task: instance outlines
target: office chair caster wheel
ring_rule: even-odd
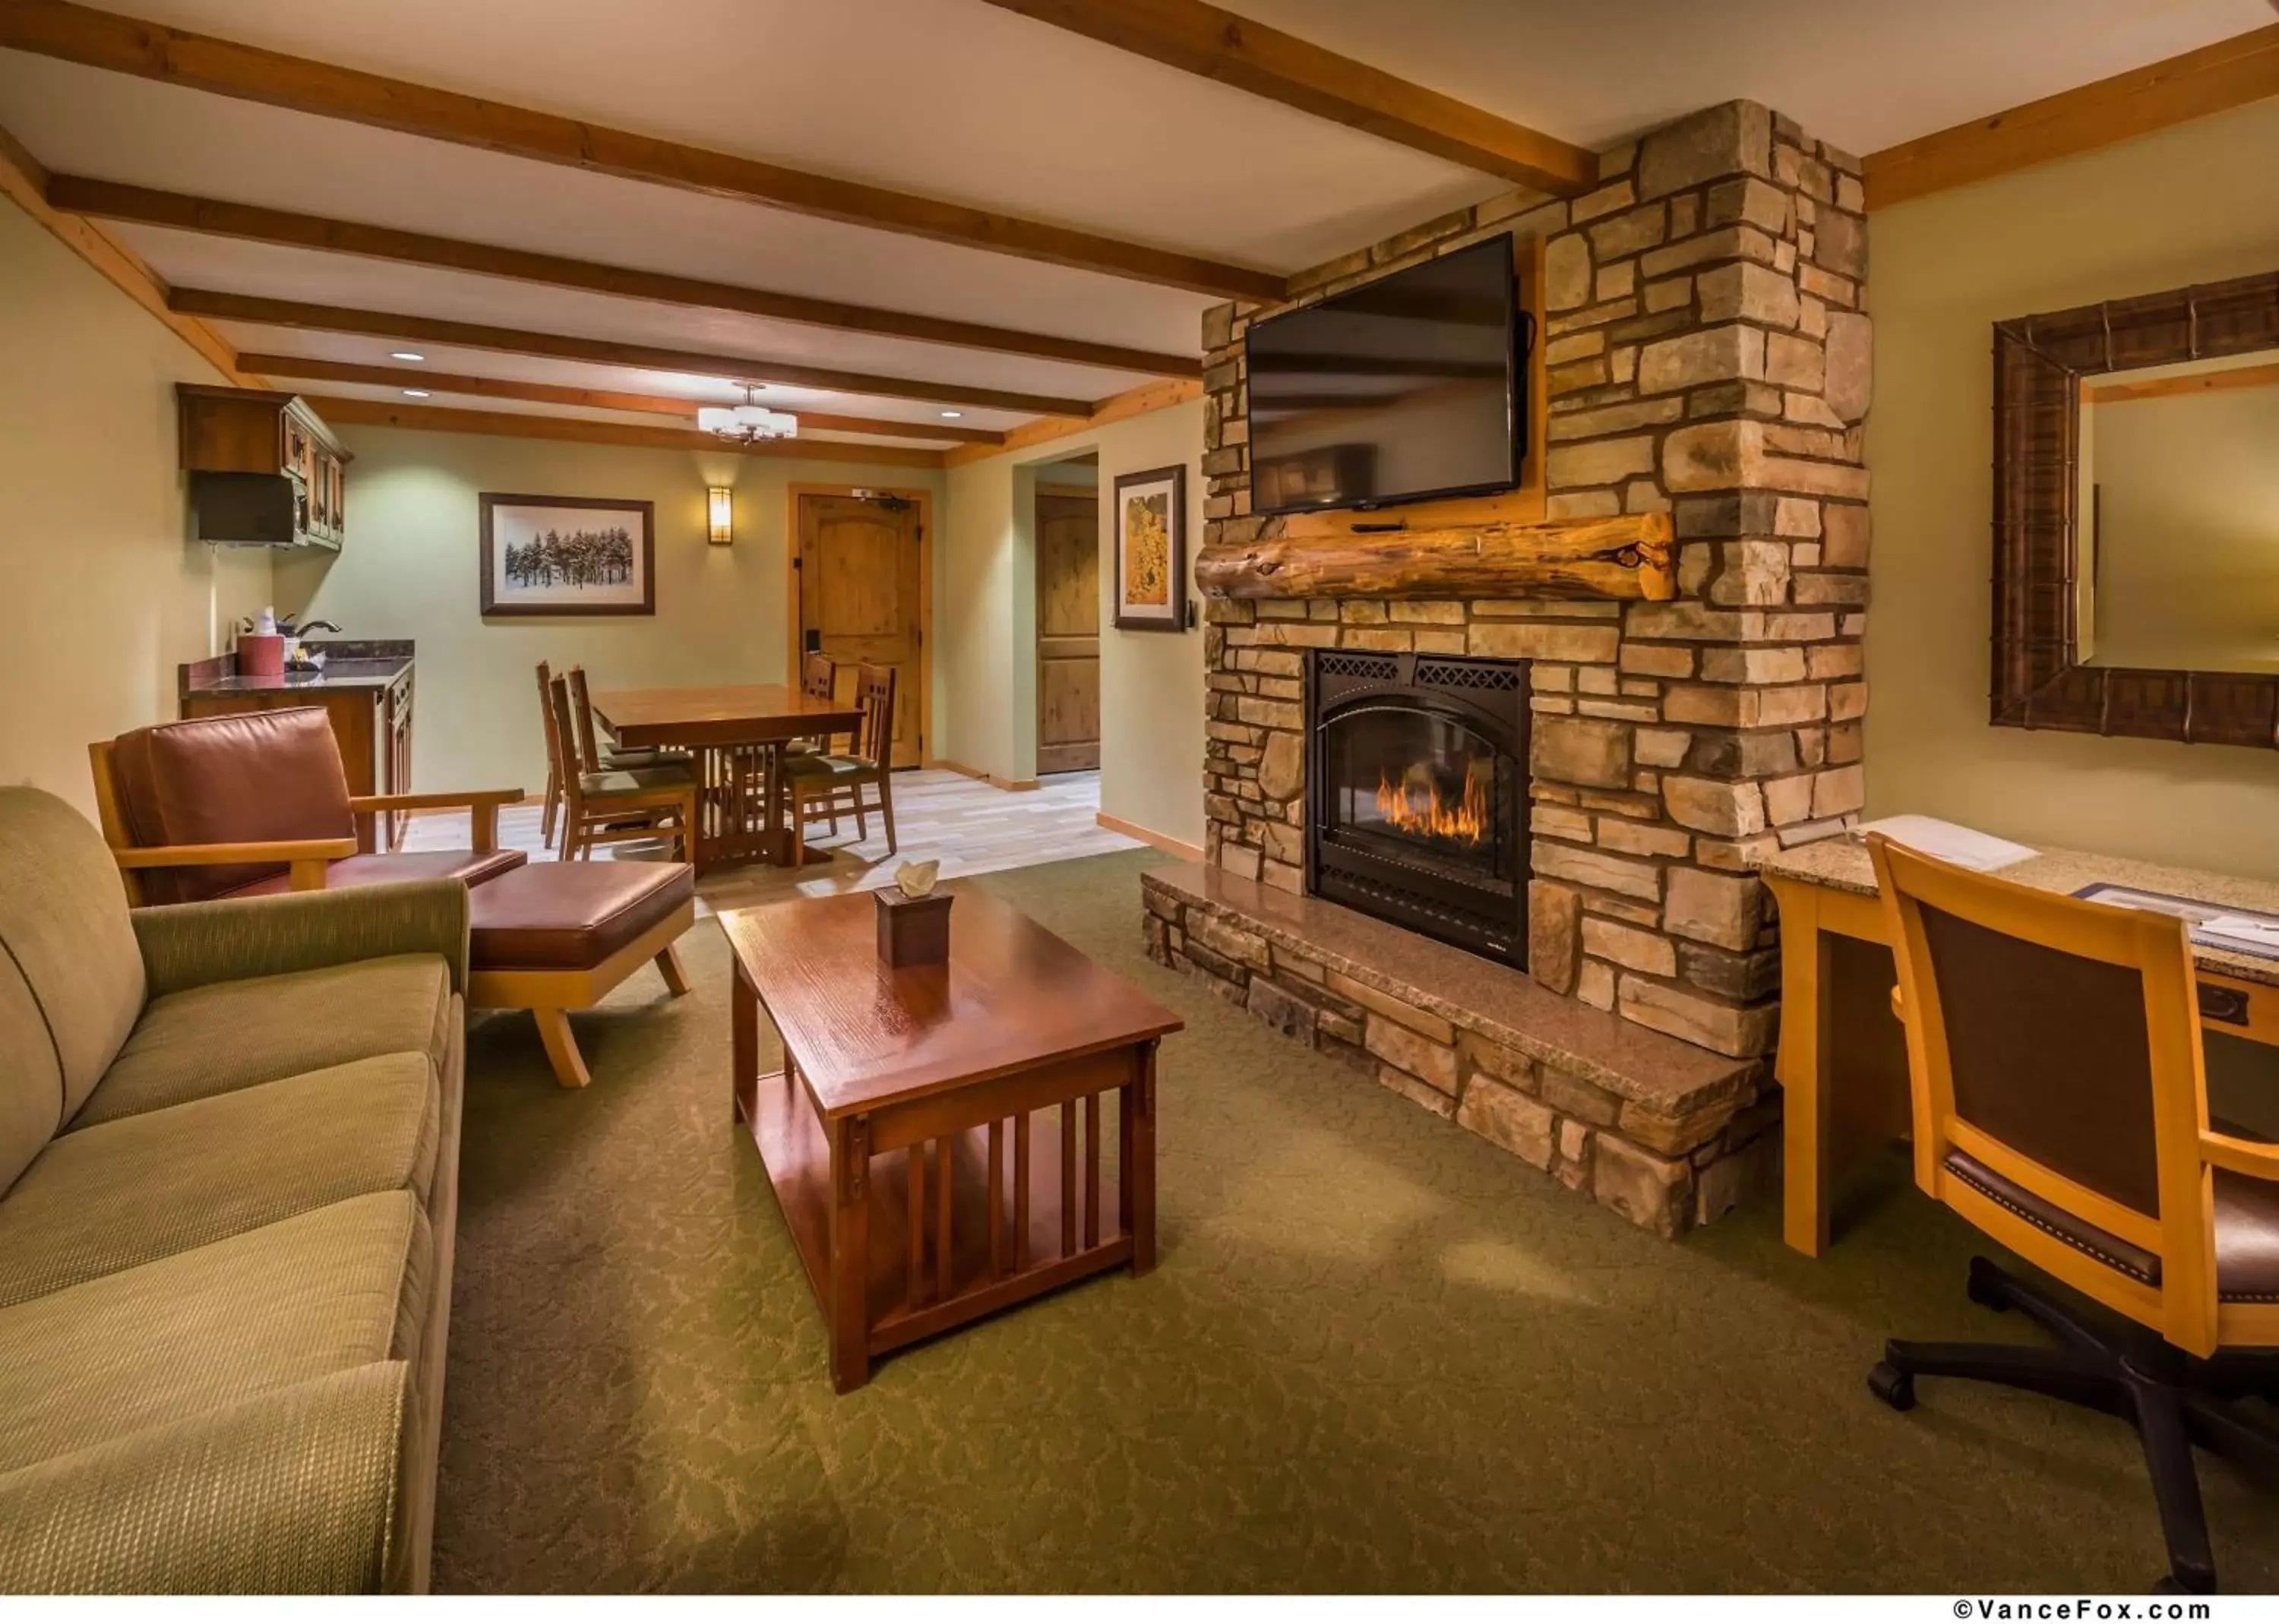
[[[1899,1369],[1888,1362],[1879,1362],[1868,1372],[1868,1385],[1872,1393],[1895,1411],[1905,1412],[1914,1408],[1916,1402],[1913,1374]]]
[[[1967,1296],[1971,1302],[1998,1312],[2007,1312],[2010,1306],[2002,1278],[1995,1266],[1984,1257],[1974,1257],[1970,1262],[1967,1282]]]

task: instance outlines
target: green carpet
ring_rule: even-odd
[[[2165,1569],[2154,1508],[2127,1427],[2037,1398],[1929,1380],[1912,1415],[1886,1411],[1862,1385],[1884,1336],[1983,1337],[2030,1333],[1964,1300],[1971,1231],[1908,1190],[1893,1193],[1820,1263],[1785,1252],[1769,1201],[1677,1245],[1655,1239],[1354,1072],[1294,1046],[1139,952],[1138,853],[1003,873],[982,882],[1186,1016],[1161,1068],[1160,1268],[1145,1280],[1109,1275],[881,1362],[869,1388],[834,1398],[817,1312],[749,1140],[730,1126],[726,946],[708,921],[683,945],[695,991],[677,1002],[645,971],[579,1027],[595,1082],[579,1095],[556,1089],[526,1017],[487,1016],[473,1031],[435,1566],[438,1590],[1777,1590],[2141,1591]],[[2225,1467],[2202,1457],[2220,1573],[2231,1590],[2279,1587],[2279,1518]]]

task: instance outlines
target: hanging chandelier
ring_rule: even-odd
[[[746,402],[734,407],[707,406],[699,410],[698,423],[701,429],[720,438],[741,444],[796,437],[799,421],[794,414],[772,410],[756,402],[754,387],[745,385]]]

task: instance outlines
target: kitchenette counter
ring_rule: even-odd
[[[280,676],[239,676],[234,653],[180,666],[180,697],[326,690],[384,689],[400,680],[413,664],[414,644],[410,640],[312,640],[304,646],[325,653],[327,661],[320,670],[291,670]]]

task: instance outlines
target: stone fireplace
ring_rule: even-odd
[[[1398,653],[1316,650],[1307,654],[1306,735],[1310,740],[1305,827],[1308,892],[1523,969],[1526,947],[1528,682],[1525,663]]]
[[[1501,233],[1514,233],[1536,266],[1530,300],[1539,320],[1526,485],[1491,518],[1532,502],[1531,538],[1656,518],[1674,547],[1674,578],[1657,592],[1592,587],[1582,571],[1542,592],[1421,591],[1397,578],[1368,590],[1214,595],[1207,605],[1207,884],[1149,886],[1151,951],[1212,977],[1268,1022],[1371,1066],[1379,1080],[1664,1233],[1715,1216],[1770,1169],[1778,1096],[1769,1088],[1779,985],[1776,927],[1753,870],[1765,854],[1846,827],[1860,808],[1868,525],[1861,443],[1870,377],[1860,164],[1756,103],[1716,106],[1602,154],[1598,189],[1565,202],[1522,192],[1445,217],[1292,280],[1293,304]],[[1475,789],[1468,746],[1446,737],[1412,779],[1400,751],[1354,745],[1346,763],[1323,762],[1312,680],[1412,682],[1416,670],[1460,661],[1521,674],[1527,847],[1493,872],[1524,885],[1524,942],[1464,944],[1531,976],[1526,993],[1480,981],[1508,969],[1374,974],[1372,963],[1425,963],[1391,938],[1353,934],[1339,969],[1305,946],[1327,917],[1299,919],[1273,898],[1371,907],[1324,854],[1314,814],[1327,783],[1376,855],[1400,818],[1468,826]],[[1250,320],[1285,307],[1225,306],[1206,315],[1206,587],[1216,559],[1272,548],[1279,569],[1319,532],[1299,521],[1250,514],[1244,334]],[[1440,878],[1452,850],[1445,835],[1409,854]],[[1370,823],[1382,770],[1388,815]],[[1414,916],[1417,933],[1461,939]]]

